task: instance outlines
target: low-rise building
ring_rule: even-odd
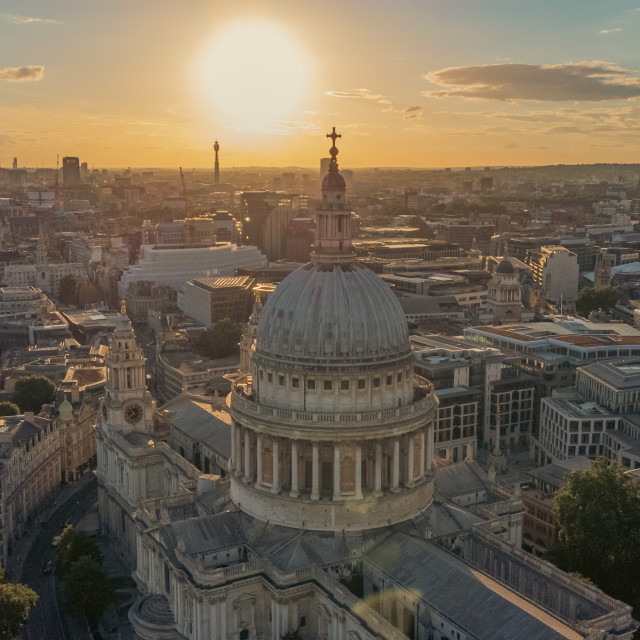
[[[254,298],[252,290],[255,280],[248,276],[235,276],[237,277],[213,278],[201,278],[185,284],[183,296],[179,296],[179,306],[184,313],[204,326],[208,327],[219,320],[227,317],[235,322],[245,323],[250,315]]]
[[[49,504],[60,483],[61,474],[60,459],[60,444],[57,426],[51,415],[52,406],[45,406],[43,412],[36,416],[32,413],[0,418],[0,564],[5,565],[15,539],[21,537],[34,520]]]
[[[591,462],[587,457],[577,457],[551,463],[528,472],[532,481],[521,483],[521,496],[524,512],[522,525],[523,547],[540,554],[548,552],[555,541],[555,525],[553,511],[553,497],[558,489],[564,486],[567,474],[573,471],[584,470],[588,468]]]

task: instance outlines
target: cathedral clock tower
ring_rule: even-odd
[[[103,426],[108,426],[120,432],[137,431],[152,431],[153,409],[153,401],[146,387],[145,360],[143,352],[136,342],[134,333],[123,303],[106,361],[107,379],[103,401],[101,409]]]
[[[123,302],[106,360],[107,379],[101,405],[101,414],[96,430],[98,494],[98,505],[102,532],[110,537],[122,553],[130,559],[135,558],[136,543],[135,510],[139,500],[159,496],[162,488],[162,460],[153,433],[153,415],[155,403],[146,387],[145,360],[142,349],[138,345]]]

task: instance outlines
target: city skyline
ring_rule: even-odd
[[[0,37],[5,53],[0,69],[0,166],[9,167],[16,155],[20,166],[55,166],[56,156],[78,156],[90,166],[213,167],[213,142],[219,138],[221,170],[235,166],[318,166],[318,139],[333,124],[349,136],[348,166],[429,167],[613,162],[634,163],[639,127],[640,66],[635,42],[640,26],[640,8],[633,2],[508,3],[504,0],[459,3],[403,1],[394,5],[356,0],[345,7],[332,0],[319,6],[288,1],[194,2],[182,7],[163,1],[128,4],[118,0],[100,6],[69,0],[54,4],[8,0],[0,16]]]

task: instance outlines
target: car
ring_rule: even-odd
[[[53,547],[57,547],[60,541],[60,536],[57,535],[53,537],[52,541],[52,545]]]
[[[43,566],[42,573],[45,575],[51,574],[53,568],[53,564],[51,560],[50,560]]]

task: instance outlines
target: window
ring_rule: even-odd
[[[389,375],[386,378],[386,382],[387,386],[393,385],[392,384],[393,380],[393,376]]]
[[[293,388],[299,388],[299,379],[294,377],[291,381],[292,387]]]
[[[279,374],[278,379],[279,386],[284,386],[285,384],[285,377],[284,375],[280,375]]]
[[[259,372],[259,379],[262,380],[264,376],[263,375],[263,370],[260,369]]]
[[[323,387],[325,391],[331,391],[332,389],[332,381],[330,380],[324,380]]]
[[[308,379],[307,382],[307,389],[310,390],[315,390],[316,386],[315,381],[314,379]]]
[[[305,627],[306,625],[306,616],[301,616],[299,620],[299,627]]]
[[[398,373],[397,376],[397,382],[400,383],[401,383],[403,378],[403,374],[402,373]]]
[[[357,384],[357,388],[360,390],[362,390],[366,388],[366,383],[365,379],[359,379]]]
[[[373,387],[375,388],[379,388],[380,386],[380,378],[374,378],[373,381]]]
[[[348,391],[349,389],[349,380],[341,380],[340,387],[341,390],[344,391]]]
[[[273,381],[273,375],[270,371],[267,375],[267,379],[269,383],[272,383]]]

